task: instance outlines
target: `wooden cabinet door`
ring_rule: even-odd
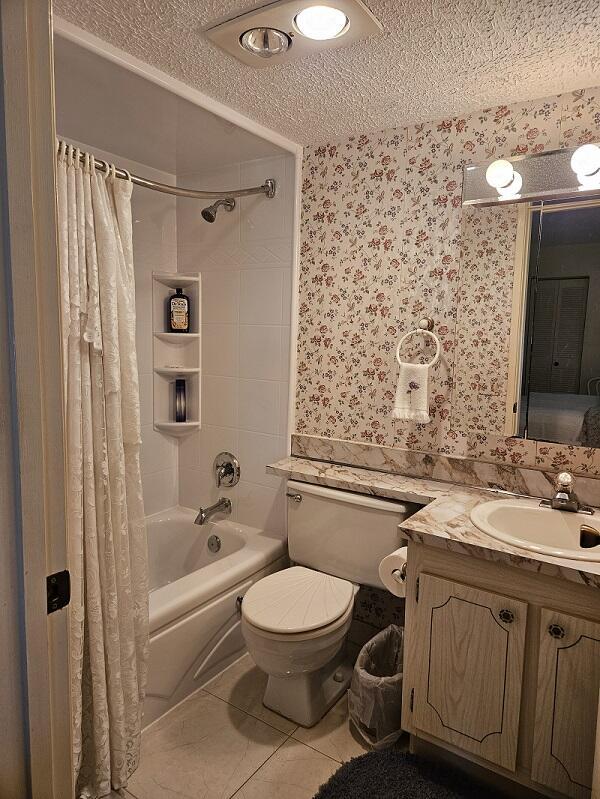
[[[544,609],[541,614],[540,640],[534,745],[531,777],[536,781],[568,796],[584,799],[590,796],[592,779],[600,681],[600,624]]]
[[[509,770],[515,770],[523,667],[527,606],[524,602],[421,573],[419,580],[419,594],[416,606],[416,635],[412,636],[412,645],[418,648],[411,677],[414,685],[412,722],[416,731],[421,730]]]

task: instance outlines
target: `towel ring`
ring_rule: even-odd
[[[400,350],[403,343],[412,336],[418,334],[428,337],[434,341],[436,345],[436,352],[432,360],[428,363],[423,365],[426,366],[431,367],[436,364],[440,357],[441,351],[441,346],[439,338],[432,332],[426,329],[419,328],[408,332],[402,337],[398,343],[396,350],[396,359],[400,365],[404,362],[400,359]]]

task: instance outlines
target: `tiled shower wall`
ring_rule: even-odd
[[[233,500],[233,519],[283,535],[285,531],[285,503],[281,479],[266,474],[265,465],[287,454],[290,330],[294,162],[292,157],[280,156],[233,165],[213,172],[177,175],[181,185],[217,189],[259,185],[268,177],[276,178],[278,187],[276,198],[252,197],[240,199],[232,213],[221,209],[214,224],[203,222],[198,201],[178,199],[178,270],[202,273],[202,430],[181,441],[179,457],[179,503],[194,508],[214,502],[220,494]],[[217,490],[212,469],[213,459],[221,451],[233,452],[241,462],[242,477],[238,487]]]
[[[360,135],[306,149],[304,158],[298,355],[295,430],[299,433],[397,448],[548,469],[569,468],[578,473],[600,476],[600,451],[503,437],[498,422],[504,415],[512,277],[510,209],[465,210],[461,208],[462,168],[466,163],[572,146],[600,139],[600,90],[591,89],[507,107],[498,107],[461,117]],[[391,412],[397,374],[394,352],[398,337],[425,315],[432,317],[443,347],[443,360],[431,374],[431,423],[426,425],[392,419]]]
[[[147,515],[169,508],[177,504],[178,466],[177,440],[153,429],[153,367],[152,272],[177,272],[176,197],[137,187],[132,196],[133,239],[136,286],[136,323],[142,433],[141,466],[145,508]],[[125,168],[154,180],[172,185],[177,183],[177,177],[145,166],[129,164],[121,158],[117,163],[124,164]]]

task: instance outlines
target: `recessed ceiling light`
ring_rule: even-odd
[[[307,7],[298,13],[294,20],[295,26],[302,35],[314,40],[325,40],[337,38],[345,33],[349,26],[349,20],[345,13],[339,9],[328,6],[317,5]]]
[[[285,53],[290,45],[290,39],[287,34],[277,29],[264,27],[257,27],[244,32],[240,38],[240,43],[243,48],[254,55],[264,58],[268,58]]]

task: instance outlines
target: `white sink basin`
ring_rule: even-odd
[[[590,515],[554,510],[539,505],[539,500],[516,499],[486,502],[477,506],[470,513],[473,524],[493,538],[526,550],[562,558],[592,561],[600,561],[600,545],[584,549],[580,544],[581,526],[585,525],[600,534],[600,514]]]

